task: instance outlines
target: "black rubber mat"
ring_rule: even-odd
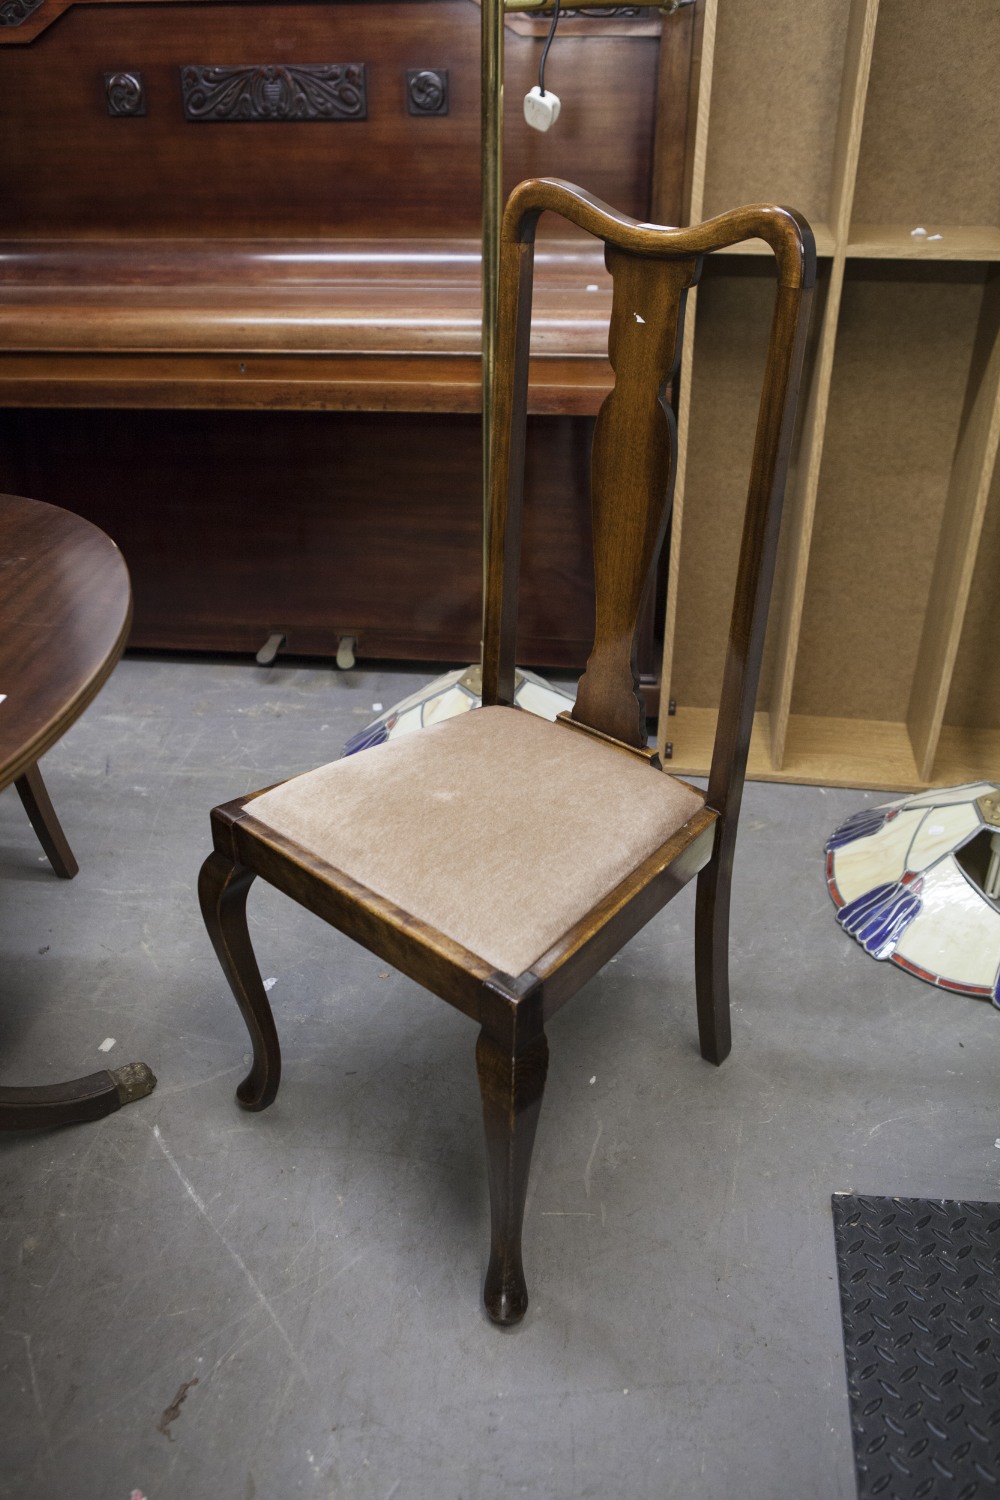
[[[982,1500],[1000,1496],[1000,1204],[860,1196],[839,1193],[832,1198],[842,1307],[842,1318],[859,1500]]]

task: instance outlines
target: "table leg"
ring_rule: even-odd
[[[61,1084],[32,1087],[0,1087],[0,1131],[37,1128],[97,1120],[150,1093],[156,1085],[156,1078],[145,1063],[131,1063],[115,1070],[105,1070]]]
[[[78,873],[78,866],[53,807],[36,762],[15,781],[15,786],[34,830],[56,874],[65,879],[72,879]]]

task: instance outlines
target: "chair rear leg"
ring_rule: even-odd
[[[729,925],[731,882],[731,860],[720,859],[718,853],[700,872],[697,883],[695,924],[695,968],[698,1024],[701,1055],[708,1061],[720,1066],[731,1050],[731,1031],[729,985]]]
[[[34,762],[14,783],[21,801],[37,837],[56,875],[64,879],[72,879],[78,872],[78,865],[51,802],[38,765]]]
[[[237,1100],[244,1108],[255,1111],[265,1109],[274,1099],[279,1085],[281,1064],[279,1043],[272,1013],[250,940],[246,915],[247,896],[256,874],[216,851],[204,862],[199,877],[199,898],[207,930],[248,1029],[253,1047],[253,1062],[250,1072],[237,1088]]]
[[[543,1031],[524,1046],[499,1041],[484,1027],[477,1042],[476,1059],[483,1106],[487,1149],[491,1216],[491,1250],[484,1290],[484,1304],[491,1319],[501,1325],[514,1325],[523,1318],[529,1301],[523,1272],[521,1238],[530,1162],[548,1065],[548,1043]]]

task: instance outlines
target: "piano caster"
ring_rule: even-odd
[[[275,632],[270,635],[265,643],[256,654],[256,662],[262,666],[270,666],[274,661],[279,651],[287,639],[284,633]]]
[[[336,655],[336,666],[342,670],[351,670],[355,665],[355,656],[356,636],[344,636],[340,638]]]

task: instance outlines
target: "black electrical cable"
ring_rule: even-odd
[[[546,59],[553,40],[560,13],[560,0],[555,0],[552,19],[549,30],[540,59],[538,79],[539,93],[544,96],[545,92],[544,79],[544,74]]]

